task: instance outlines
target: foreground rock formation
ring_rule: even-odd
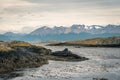
[[[18,69],[21,70],[19,69],[28,68],[33,68],[42,66],[43,64],[47,64],[48,62],[48,60],[52,60],[67,61],[79,61],[88,60],[88,58],[77,56],[79,55],[74,54],[66,48],[65,50],[61,51],[52,52],[50,49],[47,49],[43,47],[39,46],[32,45],[28,43],[21,41],[16,41],[6,42],[0,41],[0,77],[2,77],[11,76],[11,74],[10,72],[14,71]],[[16,74],[16,76],[19,76],[19,74]],[[10,74],[9,76],[8,75],[9,74]],[[13,77],[15,77],[14,75]]]
[[[43,64],[47,64],[48,62],[48,60],[43,56],[46,54],[52,53],[51,52],[51,50],[45,48],[40,46],[35,46],[25,42],[17,41],[14,41],[10,42],[0,42],[0,75],[2,75],[4,77],[2,74],[5,73],[7,73],[13,71],[17,69],[29,68],[42,66]]]

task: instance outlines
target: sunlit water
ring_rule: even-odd
[[[91,59],[89,60],[88,60],[80,62],[72,62],[54,61],[49,61],[49,64],[45,65],[41,66],[43,67],[37,68],[26,69],[22,72],[24,72],[24,76],[20,77],[13,78],[12,80],[93,80],[93,78],[106,78],[110,80],[120,80],[120,48],[89,48],[91,47],[81,48],[69,47],[61,46],[63,47],[55,46],[45,46],[45,47],[53,50],[54,51],[60,51],[64,49],[65,48],[67,48],[72,51],[72,52],[81,56],[84,56]],[[41,44],[39,45],[44,45],[42,44]]]

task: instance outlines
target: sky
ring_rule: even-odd
[[[38,27],[43,26],[43,25],[52,27],[53,26],[69,26],[73,24],[81,24],[90,25],[97,24],[101,25],[112,24],[120,24],[120,0],[0,0],[0,33],[7,32],[5,31],[23,32],[29,32],[33,30]]]

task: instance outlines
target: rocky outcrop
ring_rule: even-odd
[[[44,56],[44,55],[52,53],[51,52],[51,50],[45,48],[40,46],[35,46],[25,42],[17,41],[14,41],[10,42],[1,42],[0,49],[0,74],[4,74],[2,73],[13,71],[17,69],[27,68],[38,67],[48,63],[48,61]]]
[[[52,52],[51,55],[56,57],[62,60],[69,61],[81,61],[88,60],[88,58],[82,57],[75,54],[74,54],[66,48],[62,51],[60,51]]]

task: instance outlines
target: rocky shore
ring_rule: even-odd
[[[28,43],[21,41],[14,41],[6,42],[0,41],[0,77],[6,78],[4,77],[8,77],[12,74],[9,72],[12,72],[16,70],[20,70],[26,68],[32,68],[39,67],[45,64],[48,64],[48,60],[52,60],[69,61],[79,61],[88,60],[88,58],[77,56],[79,55],[74,54],[70,51],[67,49],[66,49],[62,51],[53,52],[49,49],[47,49],[41,46],[38,46],[32,45]],[[16,76],[19,76],[19,74],[16,74]],[[14,75],[13,77],[15,77]]]
[[[6,75],[6,73],[8,73],[12,71],[15,71],[17,69],[29,68],[42,66],[43,64],[47,64],[48,62],[48,61],[45,57],[44,59],[44,54],[48,54],[51,53],[51,50],[38,46],[35,46],[25,42],[17,41],[13,41],[9,42],[0,42],[0,76],[5,77]]]

